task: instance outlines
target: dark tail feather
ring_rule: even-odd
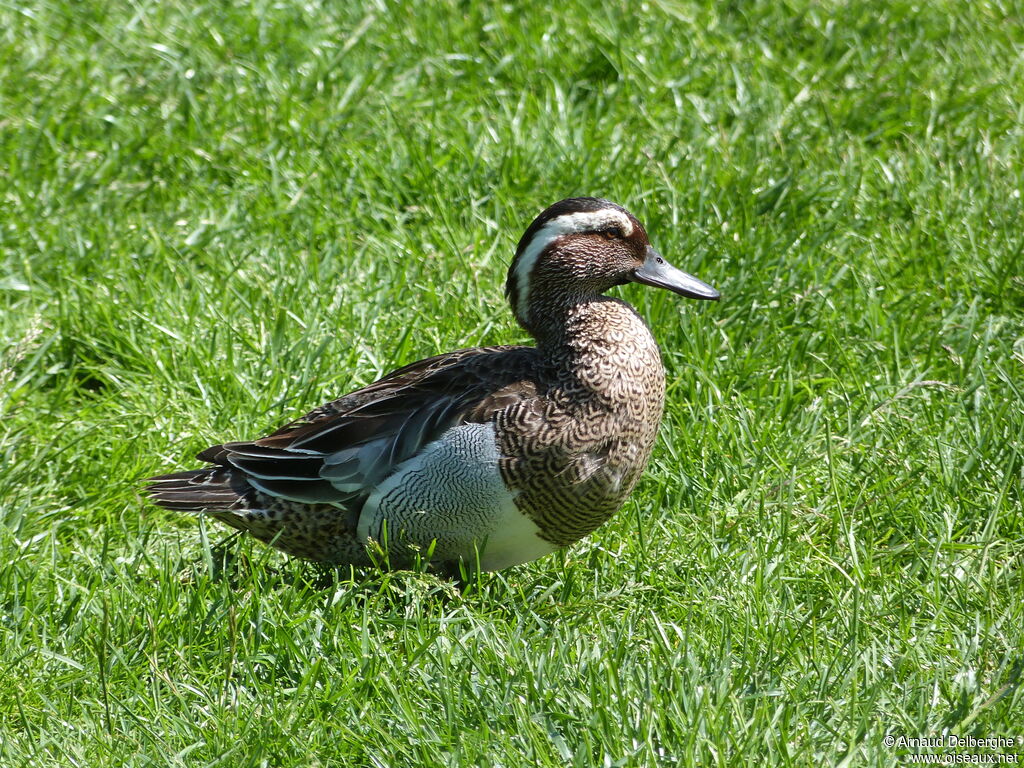
[[[147,480],[146,492],[156,504],[171,510],[190,512],[245,509],[248,505],[248,497],[252,492],[251,486],[232,469],[224,467],[214,467],[153,477]]]

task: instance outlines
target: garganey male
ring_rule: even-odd
[[[537,346],[501,346],[464,349],[412,363],[359,390],[324,405],[264,438],[212,446],[197,456],[213,466],[151,478],[147,491],[156,503],[171,510],[206,513],[291,555],[331,564],[410,566],[419,556],[444,569],[460,566],[495,570],[530,561],[579,540],[602,524],[622,505],[647,465],[663,410],[665,374],[657,345],[644,321],[628,303],[601,294],[628,281],[664,288],[689,298],[716,300],[717,290],[672,266],[653,249],[642,224],[622,207],[606,200],[582,197],[562,200],[540,213],[522,236],[508,274],[506,293],[519,324],[535,338]]]

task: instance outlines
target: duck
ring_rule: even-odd
[[[605,295],[612,288],[629,283],[661,288],[690,299],[719,300],[718,290],[672,265],[652,247],[643,224],[622,206],[601,198],[575,196],[550,205],[531,222],[519,242],[505,282],[505,294],[517,322],[534,340],[535,346],[507,345],[461,349],[407,364],[369,385],[327,403],[262,438],[215,445],[197,454],[206,467],[148,478],[147,492],[152,501],[166,509],[210,516],[292,556],[332,566],[410,568],[424,562],[442,569],[495,571],[538,559],[580,540],[608,520],[623,505],[647,466],[663,413],[666,376],[658,346],[645,320],[625,300]]]

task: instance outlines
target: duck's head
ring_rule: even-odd
[[[519,323],[532,332],[537,325],[536,313],[545,313],[590,299],[615,286],[631,282],[667,289],[691,299],[719,300],[719,292],[699,279],[674,267],[651,246],[645,228],[635,217],[619,205],[604,199],[581,197],[562,200],[546,209],[529,226],[519,243],[506,281],[506,293]]]

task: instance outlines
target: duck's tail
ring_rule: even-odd
[[[253,489],[241,474],[229,467],[218,466],[193,470],[152,477],[147,480],[146,492],[155,503],[170,510],[199,513],[204,511],[237,510],[247,508]]]

